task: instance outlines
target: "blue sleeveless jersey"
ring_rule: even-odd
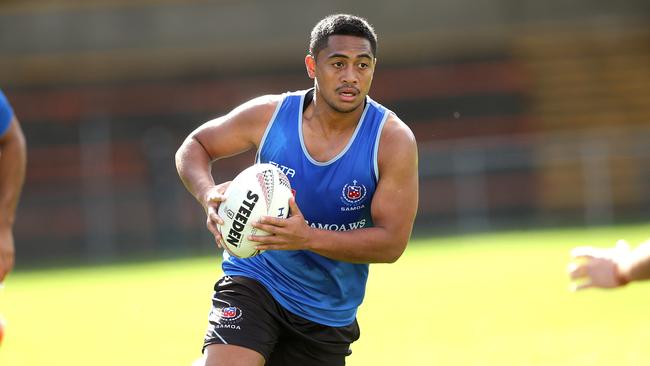
[[[0,89],[0,136],[4,135],[8,128],[12,120],[13,116],[13,111],[8,101]]]
[[[349,143],[337,156],[326,162],[320,162],[313,159],[305,147],[302,132],[302,112],[306,91],[285,94],[267,128],[257,153],[257,162],[275,164],[287,175],[295,192],[296,201],[309,225],[319,229],[345,231],[371,227],[372,223],[370,204],[375,190],[378,177],[377,154],[380,133],[389,111],[368,97],[363,114]],[[252,258],[242,259],[230,256],[224,251],[223,271],[227,275],[240,275],[253,278],[261,282],[281,305],[294,314],[321,324],[338,327],[348,325],[354,321],[358,307],[364,298],[369,266],[333,260],[310,251],[280,251],[270,250]]]

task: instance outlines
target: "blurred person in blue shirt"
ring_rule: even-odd
[[[24,181],[26,162],[26,142],[21,128],[12,108],[3,92],[0,89],[0,283],[2,283],[9,272],[14,268],[14,247],[13,226],[15,219],[16,208]]]

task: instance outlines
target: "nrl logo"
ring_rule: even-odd
[[[224,307],[226,308],[216,309],[216,315],[219,320],[218,323],[225,322],[232,322],[237,320],[242,317],[242,310],[237,307]]]

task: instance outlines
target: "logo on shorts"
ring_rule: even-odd
[[[242,311],[240,308],[231,306],[232,307],[219,308],[215,309],[218,320],[219,323],[224,322],[234,322],[239,320],[242,316]]]
[[[227,307],[221,309],[221,318],[227,321],[233,321],[241,317],[242,313],[241,309],[240,309],[236,307]]]

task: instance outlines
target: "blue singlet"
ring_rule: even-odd
[[[2,91],[0,89],[0,136],[4,135],[8,128],[12,120],[13,116],[13,111],[8,101]]]
[[[287,175],[295,192],[296,202],[311,227],[329,230],[346,231],[373,226],[370,205],[378,181],[377,151],[381,130],[390,111],[368,97],[363,114],[351,139],[342,152],[327,162],[316,161],[309,154],[304,144],[302,129],[302,115],[305,96],[308,90],[285,94],[269,123],[257,154],[257,162],[275,164]],[[261,282],[281,305],[294,314],[318,323],[331,326],[346,326],[354,321],[358,307],[363,300],[369,268],[368,264],[355,264],[330,259],[309,251],[272,251],[247,259],[240,259],[224,253],[223,270],[226,275],[239,275],[253,278]]]

